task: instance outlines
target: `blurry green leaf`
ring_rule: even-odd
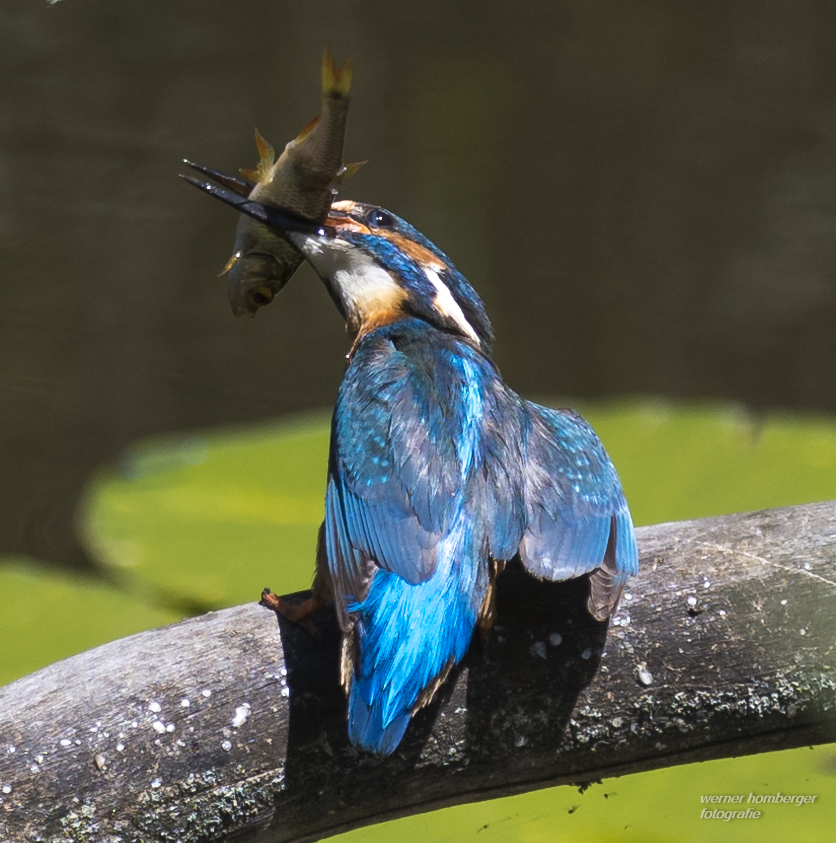
[[[174,599],[210,606],[231,605],[256,600],[265,585],[280,593],[308,588],[312,577],[317,531],[322,519],[328,447],[328,420],[322,414],[295,423],[205,435],[149,440],[138,444],[124,456],[119,468],[102,472],[90,488],[86,528],[88,543],[95,555],[134,588],[152,594],[160,590]]]
[[[308,588],[313,571],[317,529],[322,519],[329,430],[327,416],[321,415],[290,423],[253,429],[144,441],[126,454],[119,468],[101,473],[91,488],[87,521],[88,543],[98,557],[136,589],[161,590],[175,599],[214,607],[256,600],[265,585],[280,593]],[[836,424],[833,420],[769,415],[759,420],[734,407],[679,406],[647,401],[589,405],[580,408],[601,436],[618,469],[637,525],[836,498]]]
[[[645,401],[641,403],[614,403],[580,408],[603,440],[619,472],[636,524],[650,524],[836,499],[836,420],[827,417],[797,416],[775,413],[755,418],[741,407],[681,405]]]
[[[151,607],[135,598],[96,581],[58,573],[53,569],[22,558],[5,556],[0,558],[0,590],[4,607],[0,615],[0,686],[54,662],[110,641],[147,629],[168,624],[180,619],[177,615]]]
[[[827,843],[833,839],[833,806],[836,801],[836,747],[828,746],[811,750],[807,748],[668,768],[663,770],[608,779],[580,794],[576,787],[565,786],[438,811],[366,828],[331,838],[334,843],[385,843],[392,840],[419,841],[430,843],[657,843],[716,841],[720,843],[783,843],[787,840]],[[761,795],[778,793],[816,795],[817,799],[811,804],[746,804],[749,794]],[[700,819],[702,809],[744,810],[748,807],[762,811],[759,819]],[[702,795],[744,795],[740,805],[705,805],[700,799]]]

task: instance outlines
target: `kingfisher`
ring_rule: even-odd
[[[616,469],[590,425],[574,411],[544,407],[522,398],[505,384],[492,357],[494,333],[481,298],[449,258],[411,225],[383,208],[352,201],[336,201],[320,226],[248,199],[229,176],[219,187],[193,178],[188,180],[281,234],[317,272],[345,322],[352,343],[332,419],[326,495],[312,599],[294,607],[266,590],[262,601],[296,621],[332,598],[342,633],[342,681],[347,693],[348,734],[354,745],[384,756],[396,750],[414,713],[431,701],[453,666],[464,658],[475,632],[486,637],[494,621],[497,580],[506,562],[516,556],[532,576],[552,582],[589,574],[588,611],[604,622],[616,609],[627,579],[638,572],[638,556],[633,523]]]

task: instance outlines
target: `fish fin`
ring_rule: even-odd
[[[319,122],[319,116],[316,116],[304,127],[292,143],[297,143],[301,141],[311,133]]]
[[[352,80],[353,64],[352,60],[348,59],[341,68],[337,68],[327,48],[323,51],[322,72],[322,91],[324,95],[339,98],[348,96]]]
[[[256,169],[248,168],[240,168],[239,173],[245,178],[251,181],[256,182],[258,181],[258,172]]]
[[[260,133],[256,128],[255,133],[255,138],[257,147],[261,161],[274,158],[274,151],[272,147]]]
[[[275,153],[273,148],[256,128],[255,133],[255,139],[260,159],[256,170],[240,170],[241,174],[248,178],[262,184],[269,182],[272,168],[275,162]]]
[[[336,183],[340,184],[355,175],[356,173],[367,161],[361,161],[343,165],[337,173],[335,179]]]
[[[218,277],[221,277],[230,271],[241,257],[242,256],[240,250],[232,255],[226,264],[221,272]]]

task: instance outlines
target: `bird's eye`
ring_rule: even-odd
[[[367,213],[366,218],[367,223],[372,227],[377,227],[389,228],[394,225],[394,219],[392,215],[378,208],[374,208]]]
[[[249,291],[248,298],[251,304],[256,307],[261,307],[270,304],[274,297],[274,292],[270,287],[264,286],[258,286]]]

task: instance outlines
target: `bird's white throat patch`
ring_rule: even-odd
[[[356,332],[380,322],[391,321],[393,316],[401,311],[407,295],[387,270],[380,266],[375,259],[356,246],[338,239],[324,239],[318,235],[300,235],[292,236],[318,274],[330,283],[341,299],[350,328]]]

